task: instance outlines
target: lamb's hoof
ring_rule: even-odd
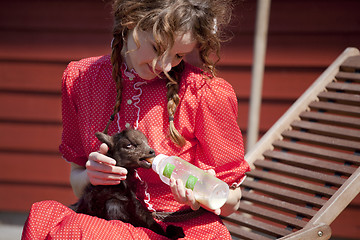
[[[166,229],[166,236],[171,239],[173,239],[184,238],[185,236],[185,235],[182,228],[180,227],[178,227],[173,225],[169,225]]]

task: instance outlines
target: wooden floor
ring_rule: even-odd
[[[58,148],[61,138],[61,127],[60,90],[62,73],[69,61],[110,53],[111,21],[108,1],[98,0],[14,0],[0,3],[0,128],[1,135],[0,140],[0,211],[10,211],[27,212],[33,202],[48,199],[55,199],[67,205],[75,201],[69,183],[69,166],[58,153]],[[271,11],[261,113],[260,134],[265,133],[270,127],[339,54],[348,46],[360,47],[360,16],[358,12],[360,0],[327,0],[299,1],[273,0]],[[236,5],[234,19],[229,29],[233,34],[232,40],[224,44],[221,61],[219,65],[219,75],[231,83],[237,93],[239,105],[238,123],[246,138],[253,46],[254,24],[256,8],[255,1],[245,1]],[[332,225],[334,236],[353,238],[360,235],[360,222],[354,220],[360,218],[360,198],[358,197]]]

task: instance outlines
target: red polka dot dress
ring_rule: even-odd
[[[186,140],[186,144],[183,148],[178,146],[169,139],[169,117],[167,112],[166,79],[158,78],[143,81],[134,71],[129,71],[124,63],[122,71],[124,81],[120,111],[108,129],[110,135],[129,127],[139,129],[148,137],[150,146],[159,154],[180,157],[203,169],[214,169],[217,177],[232,186],[238,186],[250,168],[244,159],[244,152],[241,132],[237,124],[237,99],[231,85],[219,78],[210,78],[203,71],[186,63],[179,87],[180,102],[176,110],[174,123],[176,128]],[[63,123],[63,134],[60,150],[66,160],[84,166],[90,153],[98,150],[100,143],[93,133],[104,129],[112,112],[116,97],[116,87],[111,75],[112,69],[109,56],[101,56],[70,63],[64,73],[62,91]],[[53,201],[43,201],[33,205],[23,231],[23,239],[162,239],[162,237],[149,230],[118,221],[109,221],[74,212],[60,203]],[[188,206],[178,203],[174,198],[169,187],[162,182],[157,174],[150,169],[137,169],[138,180],[137,196],[151,212],[172,212],[189,209]],[[207,212],[199,216],[183,222],[159,222],[164,227],[170,224],[183,227],[187,239],[231,239],[229,233],[219,217],[212,213]]]

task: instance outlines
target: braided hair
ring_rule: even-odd
[[[203,63],[203,68],[213,76],[215,75],[215,65],[220,57],[220,47],[221,37],[219,27],[230,21],[231,0],[115,0],[113,3],[113,14],[114,18],[112,50],[111,54],[112,72],[112,76],[116,84],[116,88],[117,94],[113,112],[107,125],[104,131],[106,134],[110,124],[120,109],[122,89],[122,78],[121,69],[122,61],[121,51],[130,28],[134,30],[134,39],[137,43],[137,31],[148,31],[152,32],[155,40],[155,44],[157,49],[157,56],[153,62],[153,70],[155,70],[155,64],[162,56],[166,55],[168,50],[174,45],[174,35],[190,32],[198,44],[200,58]],[[178,65],[174,67],[168,72],[164,72],[167,79],[167,109],[169,116],[169,135],[172,141],[180,146],[185,146],[185,140],[177,130],[174,124],[174,117],[179,101],[179,83],[181,74],[184,68],[184,64],[182,60]],[[211,54],[215,55],[215,60],[212,59]]]

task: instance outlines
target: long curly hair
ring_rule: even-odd
[[[220,47],[222,32],[222,27],[230,21],[232,5],[230,0],[115,0],[112,5],[114,20],[112,50],[111,56],[112,70],[112,76],[116,83],[117,96],[112,115],[104,131],[106,133],[110,123],[119,111],[121,101],[122,87],[122,77],[120,68],[122,63],[121,51],[125,40],[129,32],[129,29],[133,29],[133,33],[134,39],[137,44],[137,35],[138,31],[152,31],[154,38],[156,47],[158,50],[157,57],[153,62],[153,68],[155,68],[155,64],[158,59],[167,54],[168,50],[174,45],[174,36],[178,34],[190,32],[198,44],[199,55],[203,64],[203,68],[213,76],[215,75],[215,65],[220,58]],[[167,109],[169,116],[170,139],[179,146],[185,146],[185,140],[177,130],[174,125],[174,115],[179,102],[179,96],[178,96],[180,76],[184,68],[184,64],[182,60],[177,66],[173,67],[171,71],[165,74],[167,78]]]

